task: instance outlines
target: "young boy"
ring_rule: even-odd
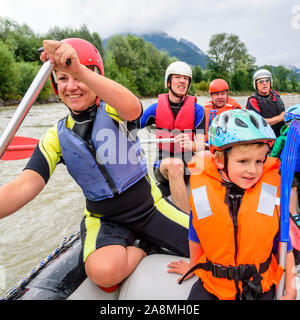
[[[209,142],[212,155],[205,158],[204,168],[199,168],[197,164],[190,168],[194,172],[191,177],[191,195],[190,202],[192,209],[189,237],[190,249],[190,266],[199,279],[193,286],[188,299],[231,300],[238,299],[261,299],[265,300],[274,299],[275,289],[282,275],[282,268],[278,265],[272,250],[279,230],[280,216],[280,210],[277,200],[280,194],[280,176],[278,172],[280,165],[279,159],[266,158],[275,139],[275,135],[271,128],[263,118],[252,111],[240,110],[233,110],[222,113],[214,119],[209,130]],[[286,292],[283,299],[296,299],[295,275],[291,272],[294,266],[294,259],[289,242],[288,248],[286,276]]]

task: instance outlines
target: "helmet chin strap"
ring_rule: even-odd
[[[228,149],[224,150],[224,168],[222,170],[226,175],[229,180],[229,181],[233,183],[229,176],[228,167],[228,151],[231,149]]]
[[[172,88],[172,80],[171,78],[168,80],[169,84],[168,89],[170,90],[175,97],[180,98],[180,102],[184,100],[184,99],[187,94],[188,89],[184,95],[180,95],[176,94]]]
[[[187,94],[181,95],[179,95],[174,92],[171,85],[168,87],[172,93],[175,97],[180,98],[180,102],[183,100],[186,95]]]

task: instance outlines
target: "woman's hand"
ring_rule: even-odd
[[[44,52],[42,52],[40,58],[42,62],[49,60],[53,64],[56,71],[66,72],[70,74],[75,75],[79,72],[81,66],[76,50],[72,46],[67,43],[62,41],[44,40],[43,43]]]

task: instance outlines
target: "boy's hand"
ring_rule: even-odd
[[[281,299],[278,300],[296,300],[297,294],[297,292],[293,292],[289,293],[285,293],[287,294],[279,298]]]
[[[173,261],[169,264],[166,266],[170,269],[168,269],[168,273],[176,273],[183,276],[184,275],[190,270],[190,264],[187,262],[183,260],[178,260],[180,261]],[[190,273],[184,280],[186,280],[192,278],[194,275],[194,273]],[[182,277],[181,277],[177,279],[177,283],[178,282],[180,281]]]

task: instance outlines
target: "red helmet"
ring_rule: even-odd
[[[87,41],[83,39],[77,38],[69,38],[67,39],[61,40],[71,45],[76,51],[78,55],[80,63],[83,65],[88,66],[94,66],[99,74],[104,75],[104,69],[103,62],[101,56],[99,52],[94,45]],[[55,94],[58,94],[57,88],[57,84],[55,79],[55,75],[51,74],[51,78],[50,76],[51,81]]]
[[[209,86],[209,93],[215,93],[224,91],[228,91],[229,89],[228,83],[225,80],[221,79],[216,79],[212,81]]]

